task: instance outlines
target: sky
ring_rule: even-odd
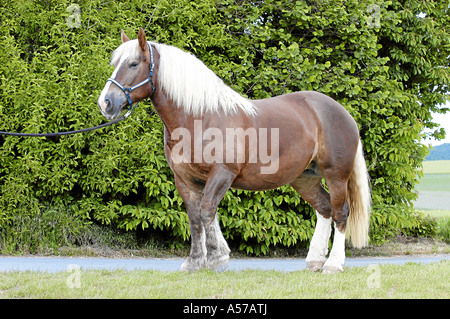
[[[450,112],[445,113],[447,114],[443,114],[433,113],[433,118],[435,123],[439,123],[441,128],[442,127],[445,129],[446,133],[446,138],[443,140],[438,141],[434,140],[428,140],[424,141],[424,144],[431,144],[435,146],[446,143],[450,143]],[[446,103],[445,107],[450,108],[450,101]]]

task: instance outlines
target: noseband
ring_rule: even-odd
[[[150,56],[150,69],[149,76],[144,80],[137,84],[133,86],[128,88],[123,86],[122,84],[113,78],[108,78],[110,79],[106,80],[111,82],[121,89],[124,93],[127,99],[129,105],[127,109],[129,111],[133,111],[137,106],[139,102],[137,103],[133,106],[133,103],[130,94],[131,92],[147,83],[151,83],[152,87],[152,91],[150,95],[150,97],[152,96],[155,90],[155,86],[152,80],[153,76],[154,68],[154,57],[152,48],[148,42],[147,43],[149,48]]]

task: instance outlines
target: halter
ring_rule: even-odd
[[[136,89],[150,82],[152,86],[152,91],[150,95],[150,97],[152,96],[155,90],[155,86],[152,80],[153,76],[154,66],[154,59],[153,52],[152,48],[148,42],[147,41],[148,48],[149,46],[150,58],[150,70],[149,75],[146,79],[135,85],[131,87],[127,88],[123,86],[123,85],[113,78],[110,78],[106,81],[109,81],[113,83],[123,91],[127,99],[129,105],[127,109],[130,114],[136,108],[139,102],[137,102],[133,107],[133,103],[131,98],[130,93]]]

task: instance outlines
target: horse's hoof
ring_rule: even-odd
[[[205,258],[197,258],[195,259],[190,257],[181,265],[180,270],[183,271],[196,271],[201,269],[205,267]]]
[[[306,268],[307,270],[315,272],[320,270],[323,266],[325,262],[317,261],[308,261],[310,262],[306,262]]]
[[[339,273],[343,272],[343,268],[341,267],[329,266],[325,266],[323,269],[322,273],[327,274],[332,274]]]
[[[208,260],[207,265],[208,268],[217,272],[222,272],[226,270],[229,266],[230,262],[230,260],[229,256],[223,256],[221,257],[216,259],[210,260]]]

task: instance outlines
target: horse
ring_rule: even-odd
[[[175,47],[146,40],[145,31],[140,27],[137,39],[130,40],[122,29],[121,36],[122,44],[112,52],[111,63],[115,68],[99,96],[98,105],[106,119],[115,119],[125,108],[134,109],[133,104],[149,97],[164,126],[164,150],[167,161],[174,175],[175,185],[184,202],[189,219],[191,246],[189,257],[182,263],[181,270],[192,271],[207,268],[218,271],[224,270],[229,264],[230,249],[221,231],[216,211],[219,203],[229,188],[256,191],[263,191],[290,184],[313,208],[317,217],[313,235],[306,258],[306,269],[328,273],[342,272],[345,261],[345,244],[347,236],[354,247],[361,248],[368,244],[369,221],[371,202],[369,180],[357,123],[343,106],[330,97],[315,91],[303,91],[257,100],[247,99],[232,89],[201,61],[192,54]],[[328,257],[328,244],[333,226],[335,230],[331,252]],[[324,177],[328,191],[322,186]]]

